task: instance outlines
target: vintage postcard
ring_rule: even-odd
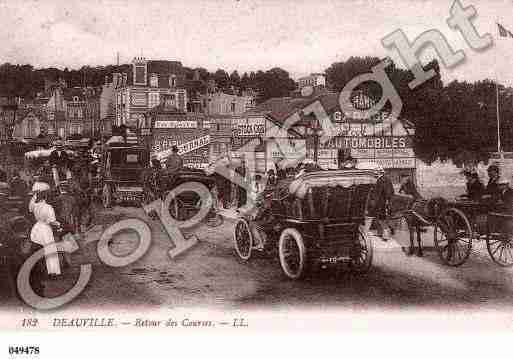
[[[24,335],[24,340],[2,339],[0,357],[49,357],[58,346],[48,341],[92,333],[100,340],[115,334],[124,338],[124,356],[140,355],[136,337],[143,334],[189,338],[206,334],[226,339],[238,334],[289,334],[297,343],[322,333],[379,336],[394,332],[423,333],[511,332],[513,325],[513,16],[512,0],[386,0],[294,1],[226,0],[32,1],[2,0],[0,6],[2,22],[0,66],[0,332]],[[87,346],[82,353],[99,350],[99,346]]]

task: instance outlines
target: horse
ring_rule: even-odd
[[[418,247],[417,256],[422,257],[423,252],[421,232],[425,232],[425,228],[432,225],[436,219],[447,205],[447,201],[442,198],[438,197],[427,200],[420,198],[412,202],[408,209],[404,213],[404,217],[406,220],[408,225],[410,240],[410,246],[407,254],[412,256],[415,252],[414,237],[416,233]]]

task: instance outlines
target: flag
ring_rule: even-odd
[[[497,23],[499,31],[499,36],[504,37],[509,37],[513,38],[513,33],[505,28],[505,27],[498,23]]]

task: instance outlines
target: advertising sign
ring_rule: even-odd
[[[163,159],[169,156],[172,152],[172,146],[175,145],[177,146],[179,151],[178,154],[183,155],[193,151],[210,144],[210,135],[206,135],[189,141],[180,143],[179,141],[175,140],[162,139],[158,142],[154,143],[153,150],[154,148],[154,154],[158,159]],[[205,158],[205,162],[209,161],[208,160],[208,152],[207,154],[207,158]],[[168,148],[163,150],[160,148]]]
[[[154,128],[159,128],[178,129],[194,129],[198,127],[198,122],[196,121],[156,121],[155,124]]]
[[[265,123],[266,123],[265,118],[238,118],[234,120],[232,130],[232,137],[257,137],[264,136],[266,128]]]
[[[384,168],[415,168],[415,158],[373,158],[375,159],[362,160],[362,162],[370,162],[379,164]]]
[[[249,148],[251,142],[254,141],[255,147],[256,148],[252,150],[254,151],[264,151],[265,149],[265,143],[262,139],[261,137],[234,137],[232,136],[230,140],[231,144],[231,147],[232,151],[237,151],[241,149],[243,147],[249,147],[246,149],[251,150],[250,146]]]
[[[362,137],[354,136],[342,137],[344,136],[339,136],[333,138],[325,143],[320,145],[320,148],[329,148],[336,149],[340,148],[361,149],[366,149],[371,148],[378,149],[413,148],[413,143],[412,138],[408,136],[382,136],[378,137],[372,136],[366,136]]]
[[[287,158],[291,159],[296,158],[304,158],[306,155],[306,141],[303,139],[286,139],[287,143],[283,145],[275,141],[268,141],[267,151],[270,158]]]

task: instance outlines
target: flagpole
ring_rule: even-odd
[[[496,109],[497,129],[497,150],[499,154],[501,153],[501,149],[500,132],[500,121],[499,102],[499,91],[498,82],[496,78]]]
[[[495,78],[496,92],[496,111],[497,133],[497,151],[499,156],[501,156],[501,151],[500,130],[500,122],[499,101],[499,90],[498,85],[497,64],[497,46],[495,49],[495,66],[496,64],[495,70],[495,74],[496,80]],[[499,35],[497,39],[498,41],[501,36],[501,26],[498,21],[498,18],[496,22],[496,23],[499,28]]]

